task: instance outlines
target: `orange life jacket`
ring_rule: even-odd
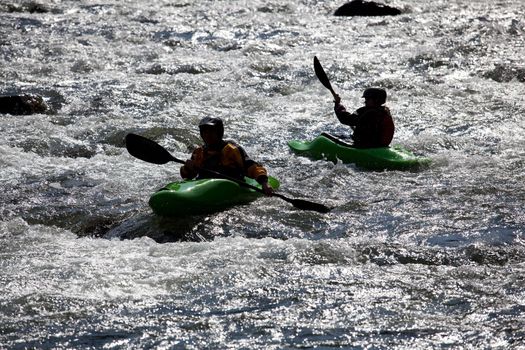
[[[197,168],[212,170],[235,178],[242,179],[246,176],[253,178],[259,181],[268,176],[266,169],[256,162],[250,159],[242,147],[238,145],[233,141],[223,141],[219,147],[211,148],[204,146],[198,147],[192,154],[191,159]],[[186,179],[199,178],[207,178],[212,176],[204,171],[200,172],[192,172],[184,166],[180,170],[181,176]]]

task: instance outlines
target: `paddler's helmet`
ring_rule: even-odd
[[[367,98],[372,98],[377,100],[380,104],[384,104],[386,102],[387,94],[385,90],[380,88],[369,88],[364,91],[364,92],[362,97]]]
[[[199,129],[201,130],[204,128],[212,128],[217,131],[217,132],[221,139],[223,138],[224,132],[224,127],[222,119],[215,117],[203,117],[199,123]]]

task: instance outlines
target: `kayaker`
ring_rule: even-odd
[[[250,159],[243,148],[231,140],[223,140],[224,131],[224,127],[222,119],[214,117],[204,117],[199,124],[200,135],[205,144],[193,151],[191,158],[180,168],[180,173],[183,179],[204,178],[214,177],[200,169],[206,169],[214,171],[242,180],[247,176],[254,179],[261,184],[263,190],[266,195],[270,195],[274,192],[272,188],[268,183],[268,177],[266,169],[258,163]]]
[[[365,106],[358,109],[353,113],[349,113],[341,103],[341,97],[336,94],[334,100],[335,105],[334,110],[338,119],[342,124],[349,125],[353,130],[353,146],[359,148],[367,148],[388,147],[393,138],[395,128],[392,116],[388,108],[382,105],[386,102],[387,95],[385,90],[380,88],[367,88],[364,92],[362,97],[365,98]]]

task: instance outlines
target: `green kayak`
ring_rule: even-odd
[[[244,187],[235,182],[225,179],[211,179],[189,180],[170,183],[153,194],[149,200],[149,204],[155,214],[167,217],[174,217],[217,212],[239,204],[246,204],[264,195],[252,189]],[[269,183],[275,190],[280,186],[279,181],[273,177],[269,177]],[[253,179],[245,177],[245,182],[260,188],[261,186]]]
[[[289,147],[297,154],[308,156],[317,160],[322,159],[326,159],[335,163],[339,160],[344,163],[351,163],[363,168],[373,170],[410,170],[428,166],[431,162],[430,158],[416,156],[411,152],[399,146],[389,147],[363,149],[353,147],[349,144],[329,136],[320,135],[311,141],[303,141],[293,140],[288,142]]]

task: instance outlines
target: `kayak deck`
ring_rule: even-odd
[[[415,169],[427,166],[431,163],[431,158],[419,157],[401,146],[362,149],[353,147],[341,141],[337,142],[325,136],[321,135],[310,141],[306,141],[292,140],[288,142],[289,147],[296,153],[300,155],[305,155],[317,160],[325,159],[336,163],[338,160],[344,163],[351,164],[355,164],[360,167],[371,170],[406,170]]]
[[[225,179],[214,178],[212,179],[189,180],[173,182],[168,184],[159,190],[152,194],[149,200],[149,205],[155,214],[167,217],[176,217],[217,212],[241,204],[246,204],[264,195],[253,189],[242,186],[235,182]],[[269,177],[269,183],[275,190],[280,186],[279,181],[273,177]],[[245,177],[245,182],[256,187],[261,188],[261,186],[253,179]]]

